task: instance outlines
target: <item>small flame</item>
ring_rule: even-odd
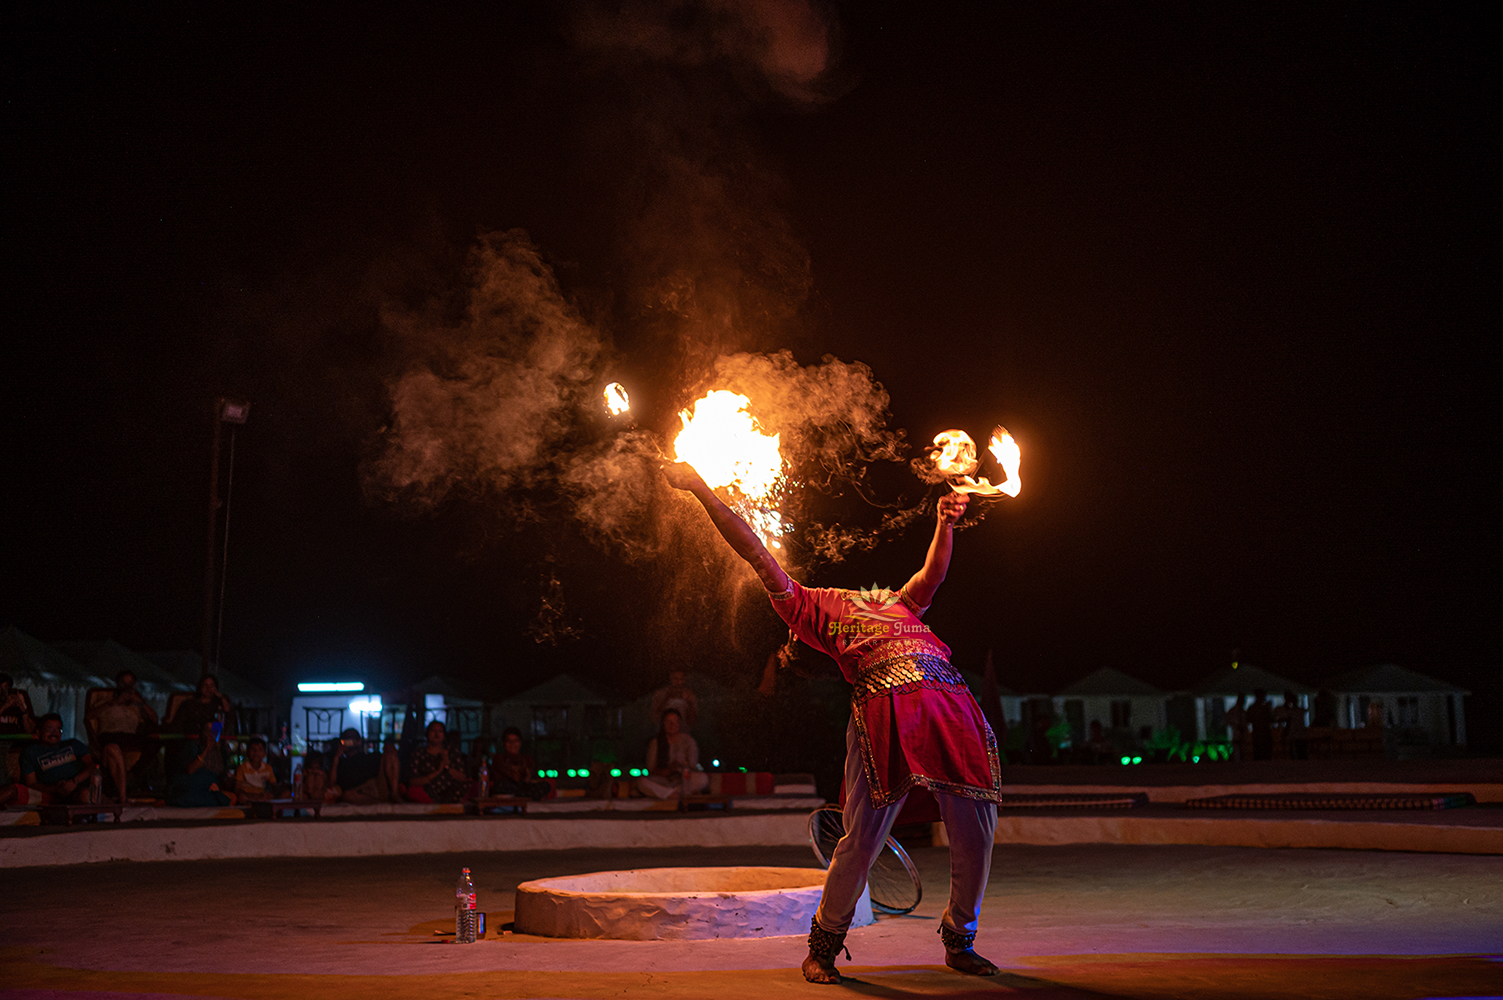
[[[968,467],[957,461],[946,466],[944,459],[949,441],[935,452],[936,468],[952,477],[950,484],[954,492],[982,496],[1018,496],[1021,486],[1019,475],[1021,452],[1015,440],[1000,424],[994,429],[988,449],[1002,468],[1008,479],[994,486],[986,477],[973,478],[971,474],[980,466],[975,460],[974,443],[963,431],[945,431],[935,439],[935,445],[941,445],[942,439],[952,439],[957,435],[964,440],[956,448],[962,458],[968,453],[971,460]],[[964,467],[966,471],[956,471]]]
[[[610,414],[616,416],[630,410],[630,401],[626,389],[618,382],[613,382],[605,387],[604,394],[605,403]]]
[[[732,504],[756,531],[774,547],[781,547],[777,538],[789,530],[776,506],[777,495],[785,482],[779,435],[766,435],[749,411],[750,401],[746,396],[718,389],[705,395],[680,415],[683,426],[674,442],[674,460],[690,463],[711,488],[729,488]]]
[[[1009,496],[1014,497],[1018,496],[1021,486],[1019,475],[1021,456],[1021,449],[1011,434],[999,424],[993,431],[989,449],[1008,477],[998,488]]]

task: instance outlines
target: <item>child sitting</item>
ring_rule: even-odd
[[[277,791],[274,770],[267,761],[267,747],[263,738],[253,737],[247,743],[246,758],[234,772],[234,787],[237,797],[243,800],[265,801],[274,797]]]

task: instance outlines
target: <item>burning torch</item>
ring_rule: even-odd
[[[935,437],[930,455],[937,472],[945,477],[954,492],[984,497],[1018,496],[1021,486],[1019,475],[1021,451],[1013,436],[998,424],[992,433],[988,449],[1007,477],[1002,483],[994,485],[985,477],[973,478],[980,465],[974,440],[964,430],[952,429],[943,431]]]

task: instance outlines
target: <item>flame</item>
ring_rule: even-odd
[[[625,388],[618,382],[613,382],[605,387],[604,397],[607,408],[613,417],[630,410],[630,400]]]
[[[955,492],[980,496],[1018,496],[1021,486],[1019,475],[1021,451],[1012,435],[999,425],[993,431],[988,449],[1008,477],[1003,483],[994,485],[985,477],[973,478],[971,474],[980,466],[975,460],[974,442],[962,431],[951,430],[943,432],[935,438],[935,462],[938,470],[952,476],[951,487]],[[947,465],[944,459],[951,453],[952,442],[956,457]],[[969,466],[962,461],[969,457]],[[961,440],[954,444],[957,435]]]
[[[1021,450],[1012,435],[1000,424],[993,430],[989,449],[1008,477],[998,488],[1009,496],[1014,497],[1018,496],[1021,486],[1019,474],[1021,458]]]
[[[956,429],[944,430],[935,437],[933,442],[936,447],[931,452],[937,471],[947,476],[968,476],[976,471],[978,464],[975,442],[965,431]]]
[[[776,506],[777,495],[785,483],[779,435],[766,435],[749,411],[750,401],[746,396],[724,390],[715,390],[696,401],[691,410],[681,411],[682,428],[674,442],[674,460],[690,463],[711,488],[729,488],[731,504],[770,545],[781,548],[777,538],[789,530]]]

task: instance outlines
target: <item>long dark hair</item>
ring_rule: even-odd
[[[669,708],[664,710],[660,718],[660,726],[658,731],[651,742],[656,747],[656,757],[657,765],[661,766],[666,762],[669,749],[668,735],[664,723],[667,716],[671,714],[678,718],[680,722],[680,734],[684,732],[682,715],[676,708]]]

